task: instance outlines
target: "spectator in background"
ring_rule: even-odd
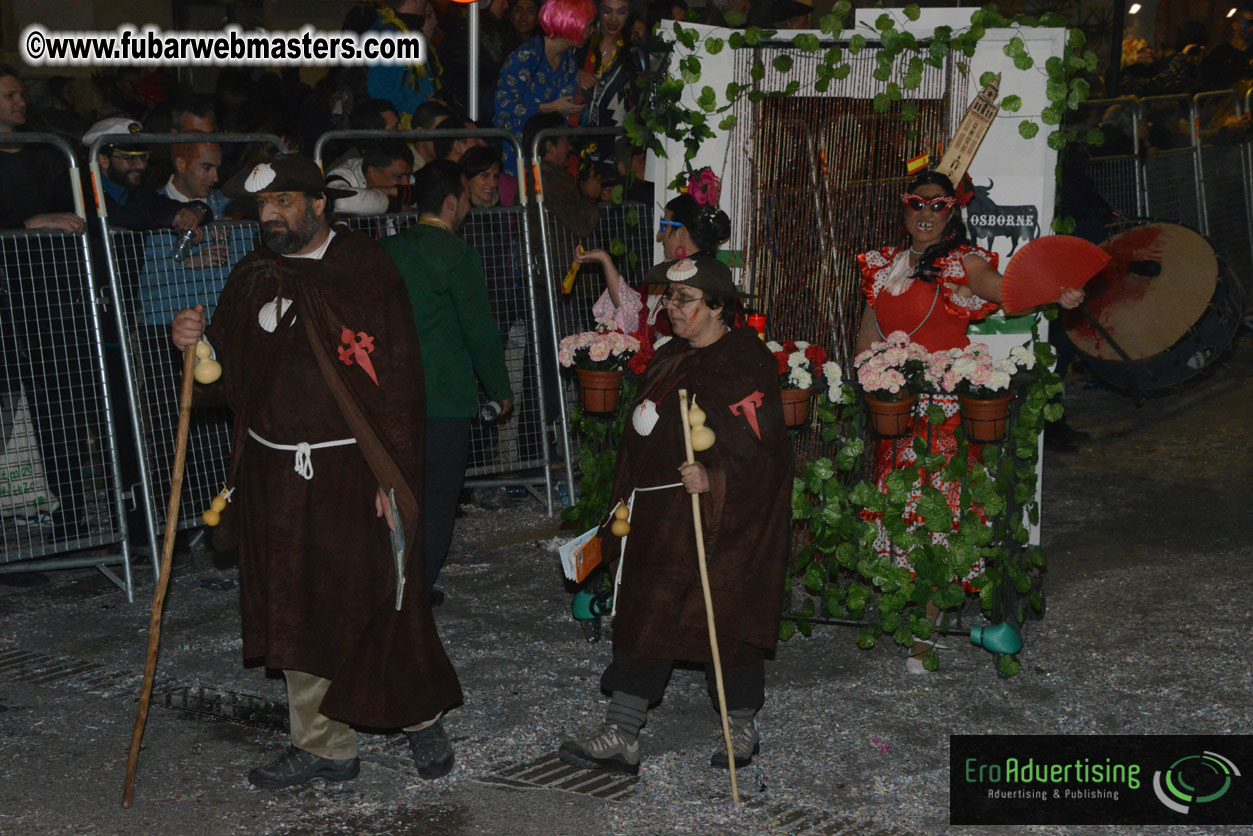
[[[614,162],[619,181],[624,187],[623,200],[642,203],[650,208],[654,201],[654,185],[645,179],[646,154],[643,149],[635,148],[628,137],[620,137],[614,143]]]
[[[539,21],[543,34],[533,38],[516,49],[505,62],[495,97],[495,125],[520,137],[529,119],[538,114],[551,114],[563,118],[578,114],[586,106],[573,101],[577,87],[578,65],[577,49],[588,38],[588,27],[597,13],[592,0],[548,0],[540,10]],[[507,168],[512,168],[512,152],[506,148]]]
[[[229,270],[230,248],[223,232],[193,248],[181,264],[173,258],[179,238],[165,231],[156,231],[147,238],[142,270],[139,279],[139,296],[144,309],[144,322],[163,329],[180,309],[202,304],[210,317]],[[183,204],[208,207],[207,217],[222,217],[229,201],[217,187],[221,158],[221,147],[214,143],[191,143],[171,146],[175,172],[157,193]],[[165,339],[156,339],[156,343],[168,350]]]
[[[433,5],[425,0],[399,0],[394,9],[384,4],[379,4],[379,19],[371,31],[414,33],[423,33],[427,38],[427,61],[425,65],[376,65],[369,68],[367,75],[367,92],[373,98],[383,98],[392,102],[405,127],[411,125],[414,112],[427,100],[441,98],[442,84],[439,61],[431,39],[434,34],[435,18]]]
[[[412,122],[412,128],[416,130],[434,130],[438,128],[447,120],[455,116],[453,110],[443,103],[431,100],[422,104],[413,115]],[[420,169],[426,164],[438,158],[434,140],[424,140],[413,143],[416,155],[415,164],[415,171]]]
[[[485,146],[484,142],[480,137],[469,136],[456,138],[448,137],[441,137],[433,141],[435,154],[437,159],[447,160],[456,163],[460,161],[468,149]],[[454,129],[459,118],[465,130],[476,130],[478,127],[476,123],[464,117],[455,117],[442,123],[440,129],[450,130]]]
[[[1180,27],[1174,52],[1162,61],[1162,70],[1152,79],[1151,90],[1154,95],[1198,92],[1200,88],[1200,76],[1201,66],[1209,38],[1205,26],[1198,21],[1191,21]]]
[[[499,204],[501,200],[498,190],[501,171],[500,155],[497,149],[484,145],[467,150],[460,160],[462,175],[465,177],[472,207],[477,208],[488,208]]]
[[[181,99],[172,109],[171,113],[173,125],[171,129],[172,133],[188,133],[192,132],[213,133],[218,129],[214,101],[212,97],[202,94],[192,94]]]
[[[633,17],[628,0],[600,0],[598,21],[579,59],[578,85],[579,89],[578,101],[588,105],[579,115],[578,124],[585,126],[622,126],[627,112],[633,108],[638,98],[634,82],[643,68],[643,59],[632,39]]]
[[[547,136],[540,144],[538,166],[543,190],[544,204],[561,229],[570,233],[566,236],[558,236],[552,240],[581,239],[593,234],[599,222],[599,206],[602,183],[597,173],[578,183],[568,169],[573,147],[567,135]],[[523,146],[529,149],[540,131],[561,128],[565,123],[558,113],[540,113],[527,120]],[[551,249],[559,263],[569,264],[573,257],[573,244],[565,248],[555,243]],[[532,232],[538,232],[538,224],[532,224]]]
[[[1228,40],[1210,50],[1202,63],[1201,72],[1203,86],[1208,90],[1229,88],[1238,81],[1253,76],[1253,0],[1240,0],[1236,5],[1238,10],[1230,20],[1231,34]]]
[[[1145,39],[1136,37],[1128,37],[1123,40],[1121,50],[1121,72],[1120,77],[1121,89],[1124,94],[1143,96],[1152,94],[1154,77],[1156,73],[1156,56],[1154,51]]]
[[[539,4],[534,0],[513,0],[508,15],[508,26],[505,32],[504,45],[506,57],[524,43],[535,37],[537,33]]]
[[[194,94],[182,98],[173,108],[170,114],[170,125],[168,129],[170,133],[213,133],[217,131],[217,122],[213,98],[206,95]],[[165,186],[174,171],[171,146],[158,145],[150,156],[148,169],[145,174],[145,183],[158,191]],[[154,126],[149,125],[149,130],[155,130]],[[236,148],[237,153],[242,149]]]
[[[385,99],[368,99],[354,107],[349,117],[349,128],[353,130],[377,130],[394,131],[400,129],[400,119],[391,102]],[[323,147],[321,159],[333,161],[323,167],[328,171],[332,171],[343,166],[352,159],[362,157],[359,145],[364,140],[353,140],[353,146],[345,148],[346,140],[327,142]]]
[[[350,159],[341,166],[329,172],[326,179],[329,187],[353,192],[353,196],[337,198],[334,202],[335,215],[377,215],[406,208],[412,204],[414,193],[411,185],[413,169],[411,153],[406,145],[401,141],[384,140],[362,145],[362,157]]]
[[[159,194],[185,204],[197,201],[203,202],[215,218],[221,218],[229,200],[215,187],[219,181],[222,156],[221,147],[215,143],[186,143],[171,146],[171,156],[173,160],[174,172],[163,186],[157,190]],[[171,317],[161,321],[167,322]]]
[[[142,179],[147,167],[148,151],[133,145],[115,146],[105,144],[98,149],[97,162],[102,176],[101,186],[110,224],[127,229],[143,229],[172,228],[178,231],[197,230],[205,217],[202,212],[141,186]],[[141,129],[139,123],[121,116],[98,121],[83,137],[83,144],[90,148],[98,138],[111,134],[135,133]],[[202,236],[198,230],[194,235],[197,243]]]
[[[46,98],[42,106],[36,113],[41,126],[71,141],[76,141],[90,125],[92,120],[81,112],[81,105],[75,80],[66,76],[55,76],[47,81]]]
[[[72,185],[69,178],[67,161],[45,147],[4,143],[4,136],[19,130],[27,123],[27,107],[22,84],[14,67],[0,63],[0,196],[0,229],[43,229],[74,233],[82,231],[85,223],[73,211]]]

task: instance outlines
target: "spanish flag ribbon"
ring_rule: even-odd
[[[924,153],[906,161],[908,175],[913,175],[927,167],[930,162],[930,154]]]

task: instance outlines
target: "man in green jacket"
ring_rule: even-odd
[[[444,599],[433,588],[450,546],[458,497],[463,486],[468,453],[470,425],[478,409],[476,374],[489,398],[500,403],[502,419],[512,409],[512,395],[497,323],[490,310],[481,255],[456,235],[470,208],[469,194],[457,164],[434,160],[414,175],[421,216],[417,225],[406,232],[379,241],[400,272],[407,287],[419,336],[427,399],[425,479],[423,517],[426,589],[434,605]]]

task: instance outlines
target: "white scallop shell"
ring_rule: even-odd
[[[291,306],[293,300],[288,298],[282,298],[280,307],[280,298],[276,298],[262,306],[258,315],[258,323],[265,331],[272,333],[276,330],[278,322]]]
[[[698,269],[694,261],[688,258],[684,258],[676,262],[667,269],[666,276],[668,280],[676,282],[681,282],[691,278],[697,274]]]
[[[632,426],[640,436],[649,436],[659,420],[657,404],[649,399],[645,399],[632,411]]]
[[[260,163],[251,171],[245,181],[245,189],[250,192],[259,192],[275,180],[276,173],[269,163]]]

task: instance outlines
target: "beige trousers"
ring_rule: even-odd
[[[291,742],[295,747],[325,758],[340,760],[355,758],[358,753],[357,733],[350,725],[331,719],[320,713],[318,709],[332,681],[311,674],[290,670],[284,670],[287,688]],[[404,731],[418,731],[434,724],[442,717],[442,712],[430,720],[406,727]]]

